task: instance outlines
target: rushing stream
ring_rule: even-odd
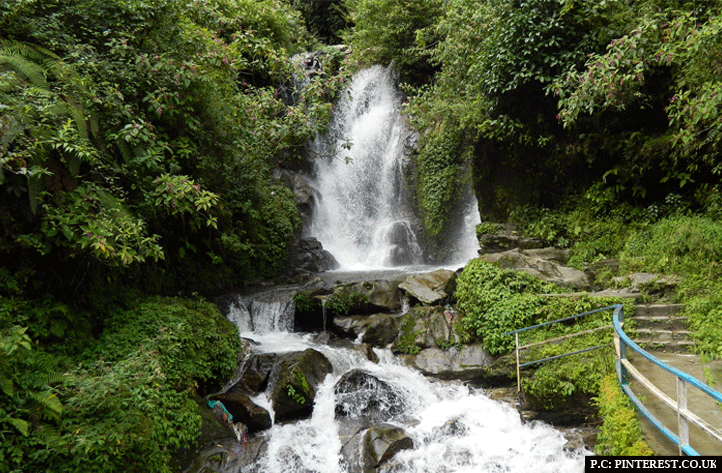
[[[470,387],[458,382],[433,381],[405,366],[386,350],[376,350],[379,359],[378,363],[370,362],[361,351],[350,348],[337,348],[313,343],[311,335],[271,330],[265,333],[245,332],[242,336],[251,337],[260,343],[255,349],[259,352],[283,353],[313,348],[324,353],[333,364],[333,373],[327,376],[317,391],[312,417],[289,424],[275,424],[271,429],[260,434],[268,441],[266,453],[252,465],[234,466],[232,460],[222,472],[305,473],[346,473],[350,469],[343,459],[342,452],[348,439],[334,414],[336,405],[343,402],[333,389],[343,374],[357,368],[371,374],[392,388],[402,405],[393,407],[384,421],[403,427],[414,442],[413,449],[401,451],[395,455],[391,464],[379,471],[389,472],[428,473],[543,472],[558,473],[583,471],[585,450],[566,449],[567,441],[561,432],[542,422],[523,422],[517,410],[508,404],[490,399],[483,390]],[[269,407],[267,400],[254,399],[258,403]],[[276,312],[276,307],[266,306],[270,312]]]
[[[257,342],[254,353],[287,353],[313,348],[328,357],[334,369],[318,386],[310,418],[288,423],[275,422],[270,429],[256,433],[248,444],[232,438],[205,452],[193,472],[216,471],[226,473],[351,473],[362,470],[357,464],[349,466],[349,458],[359,458],[359,444],[351,442],[348,426],[340,422],[336,411],[348,401],[334,390],[341,378],[352,370],[362,370],[388,389],[392,405],[381,404],[382,422],[401,427],[413,442],[413,448],[398,450],[390,461],[368,471],[422,473],[546,472],[558,473],[583,471],[585,449],[567,447],[567,441],[561,432],[542,422],[524,422],[516,409],[509,404],[491,399],[484,390],[456,382],[433,380],[404,365],[386,349],[373,349],[378,362],[369,361],[369,352],[359,349],[360,340],[343,347],[314,342],[311,334],[293,333],[294,317],[293,289],[284,288],[238,298],[229,308],[228,318],[238,326],[241,336]],[[344,272],[330,272],[319,276],[326,281],[341,282],[351,271],[372,270],[376,279],[386,272],[417,270],[425,261],[415,232],[419,225],[404,185],[407,161],[406,144],[411,135],[400,112],[403,99],[395,87],[391,71],[376,66],[356,75],[349,89],[349,100],[339,102],[329,134],[315,140],[316,166],[313,183],[319,196],[312,222],[307,225],[306,233],[317,238],[339,261]],[[480,221],[473,197],[460,211],[456,242],[451,244],[458,268],[477,254],[478,245],[473,228]],[[263,392],[252,400],[274,415],[270,400]],[[354,392],[356,400],[381,396],[370,386],[365,392]],[[224,461],[207,460],[220,452]],[[249,457],[243,450],[254,448],[258,452]]]

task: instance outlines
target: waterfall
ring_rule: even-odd
[[[290,295],[270,297],[267,293],[264,298],[237,295],[235,301],[229,305],[227,319],[235,324],[241,334],[262,334],[279,331],[284,332],[292,331],[294,326],[295,303]]]
[[[392,70],[376,66],[357,73],[347,91],[348,97],[339,101],[328,133],[317,138],[313,144],[315,159],[315,179],[313,183],[320,195],[307,233],[317,238],[336,258],[344,269],[368,269],[423,264],[423,255],[417,239],[418,218],[414,216],[404,178],[408,160],[406,143],[414,133],[407,127],[401,111],[403,97],[396,87]]]

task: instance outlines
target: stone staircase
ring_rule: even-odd
[[[682,306],[681,304],[637,304],[636,309],[636,314],[629,319],[634,320],[637,336],[633,340],[640,346],[648,350],[658,350],[676,353],[686,352],[694,343],[691,337],[691,333],[687,327],[687,317],[677,315]]]

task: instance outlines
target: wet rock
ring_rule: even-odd
[[[424,349],[417,355],[404,357],[407,364],[425,374],[444,379],[471,380],[483,376],[489,372],[494,362],[493,357],[479,344],[472,344],[459,347],[453,346],[446,350],[435,348]]]
[[[271,418],[267,410],[259,406],[251,400],[252,396],[264,390],[269,376],[278,359],[277,354],[251,354],[242,367],[238,381],[225,391],[217,394],[211,395],[208,399],[221,401],[227,410],[233,417],[233,422],[241,422],[247,426],[251,432],[267,429],[271,427]]]
[[[442,269],[427,273],[409,275],[405,279],[399,286],[407,295],[424,304],[441,304],[449,301],[455,289],[457,274],[453,271]]]
[[[411,349],[417,349],[447,347],[460,342],[460,338],[457,332],[461,323],[461,315],[450,306],[415,306],[406,314],[402,316],[400,320],[401,326],[399,336],[391,349],[396,353],[409,353]]]
[[[414,448],[413,440],[408,436],[403,428],[390,424],[384,423],[375,425],[368,429],[364,435],[363,442],[363,473],[369,473],[376,472],[378,467],[389,461],[400,451]]]
[[[239,441],[234,437],[221,440],[208,447],[199,453],[184,473],[236,473],[241,471],[245,473],[265,473],[259,461],[266,453],[268,449],[268,440],[263,436],[251,436],[245,442]]]
[[[265,390],[268,377],[278,360],[278,355],[274,353],[251,353],[242,366],[239,380],[234,387],[242,388],[245,393],[254,394]]]
[[[335,415],[336,419],[354,419],[361,422],[362,427],[367,427],[375,423],[388,420],[403,413],[405,408],[404,401],[400,394],[393,389],[391,385],[379,379],[375,376],[357,368],[346,373],[339,379],[334,387],[334,392],[336,396]]]
[[[212,400],[217,400],[222,402],[226,409],[233,417],[233,423],[241,422],[247,426],[250,432],[254,432],[267,429],[271,427],[272,423],[270,415],[268,411],[254,403],[246,393],[236,386],[234,386],[224,393],[213,395],[209,398]]]
[[[363,342],[373,346],[384,347],[393,342],[398,337],[399,331],[399,314],[394,314],[380,313],[380,314],[353,316],[340,316],[334,317],[332,324],[335,331],[341,334],[352,338],[356,338],[363,335]]]
[[[505,234],[500,234],[496,235],[488,234],[481,235],[479,239],[480,247],[480,253],[485,254],[504,252],[514,249],[523,249],[523,250],[543,248],[547,242],[537,239],[521,237],[508,232]]]
[[[308,271],[313,273],[337,269],[339,264],[330,252],[322,248],[321,243],[315,238],[309,237],[307,238],[298,238],[294,243],[291,249],[289,267],[296,270]]]
[[[589,276],[582,271],[559,264],[554,261],[564,257],[559,254],[551,254],[552,259],[546,259],[551,255],[544,252],[531,252],[524,250],[515,249],[513,250],[479,256],[485,261],[497,264],[502,268],[525,272],[541,279],[561,286],[574,288],[582,290],[590,290],[591,282]]]
[[[362,342],[379,347],[386,347],[395,341],[399,334],[400,324],[397,315],[383,314],[377,314],[368,318],[372,319],[366,326],[366,330],[363,335]]]
[[[378,279],[352,283],[342,285],[335,288],[331,299],[336,298],[339,300],[356,300],[355,307],[349,307],[348,314],[360,314],[378,312],[398,312],[401,308],[401,293],[399,289],[399,285],[403,279],[400,278],[395,280]]]
[[[276,421],[282,421],[308,417],[312,413],[313,403],[318,386],[322,382],[326,375],[332,372],[332,366],[327,357],[315,349],[308,349],[302,352],[295,352],[279,355],[279,360],[269,377],[269,397],[275,413]]]

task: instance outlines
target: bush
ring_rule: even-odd
[[[553,284],[544,282],[532,276],[511,270],[505,270],[477,258],[469,262],[459,277],[456,292],[459,307],[464,313],[463,326],[475,335],[482,337],[485,348],[495,355],[512,349],[514,345],[513,337],[502,335],[506,332],[512,331],[534,323],[535,319],[541,311],[543,303],[539,294],[563,291]]]
[[[603,379],[599,391],[599,396],[594,400],[599,410],[599,414],[603,419],[603,424],[600,431],[595,448],[595,453],[602,455],[641,456],[650,456],[654,453],[645,441],[631,401],[624,395],[619,386],[615,374],[610,374]]]
[[[3,439],[0,452],[0,471],[137,472],[174,472],[171,456],[177,448],[190,446],[200,432],[201,418],[196,402],[197,392],[217,387],[234,373],[241,348],[237,330],[209,303],[167,298],[150,298],[137,302],[133,307],[110,316],[105,331],[97,342],[89,346],[79,362],[47,352],[27,335],[24,327],[0,328],[0,434]]]
[[[220,387],[220,383],[231,377],[236,367],[237,357],[241,350],[240,339],[235,326],[221,315],[216,306],[206,302],[198,302],[185,299],[154,297],[143,300],[131,309],[118,313],[110,318],[96,348],[88,355],[108,363],[118,363],[139,349],[159,350],[158,361],[167,383],[180,391],[189,389],[200,384],[203,392]]]
[[[669,274],[674,273],[682,275],[702,273],[716,278],[719,274],[722,257],[722,223],[714,219],[703,216],[692,216],[682,215],[668,217],[632,236],[627,243],[621,255],[620,264],[623,270],[632,271],[642,270]]]

